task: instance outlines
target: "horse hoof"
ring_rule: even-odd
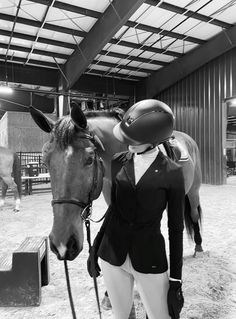
[[[14,207],[13,212],[17,213],[21,211],[20,210],[15,208]]]
[[[199,257],[201,257],[203,254],[203,249],[201,245],[196,245],[195,247],[195,251],[193,256],[194,258]]]
[[[105,295],[104,296],[104,297],[101,303],[102,308],[105,310],[111,310],[112,308],[109,297]]]
[[[203,252],[203,249],[201,245],[197,244],[196,244],[195,248],[195,252]]]

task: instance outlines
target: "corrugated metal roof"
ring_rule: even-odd
[[[146,0],[113,35],[99,52],[95,52],[92,62],[88,61],[83,73],[140,81],[198,47],[203,45],[213,37],[223,31],[233,26],[236,21],[236,1],[228,0],[197,0],[193,1],[183,0],[177,2],[173,0],[158,1],[154,0]],[[64,0],[60,1],[54,0],[36,0],[32,1],[22,0],[1,0],[0,5],[0,61],[5,63],[9,62],[31,66],[56,69],[63,67],[72,56],[75,50],[79,51],[81,43],[86,39],[97,21],[102,19],[106,11],[111,6],[115,12],[116,8],[111,0]]]

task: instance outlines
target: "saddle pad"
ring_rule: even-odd
[[[189,159],[189,154],[187,148],[180,142],[175,139],[170,139],[169,142],[171,146],[172,147],[180,152],[180,157],[178,161],[179,162],[188,161]],[[164,155],[168,156],[165,148],[162,143],[161,145],[158,145],[159,149],[161,150]]]

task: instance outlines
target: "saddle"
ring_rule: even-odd
[[[187,150],[180,142],[176,140],[174,136],[168,140],[164,142],[160,145],[159,146],[162,152],[165,154],[174,161],[177,162],[181,162],[190,160],[189,159],[189,154]]]

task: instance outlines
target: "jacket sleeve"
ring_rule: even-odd
[[[112,211],[112,207],[110,204],[105,214],[105,217],[103,222],[93,242],[93,247],[95,252],[97,253],[98,250],[100,245],[107,225],[111,217]]]
[[[184,215],[185,199],[185,192],[183,172],[181,167],[179,167],[169,173],[171,174],[171,181],[170,186],[168,194],[168,210],[167,208],[168,216],[168,222],[169,244],[169,254],[170,274],[170,278],[181,279],[182,275],[182,269],[183,247],[183,232],[184,226],[183,219]]]

